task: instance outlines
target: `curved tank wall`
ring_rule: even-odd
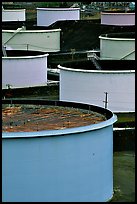
[[[26,12],[25,14],[26,10],[27,9],[21,9],[11,10],[7,10],[3,9],[2,12],[2,22],[11,21],[26,21]]]
[[[63,20],[80,20],[80,8],[37,8],[37,26],[48,26],[56,22],[56,21]]]
[[[118,119],[111,111],[90,105],[73,103],[67,102],[67,103],[59,101],[55,102],[52,101],[55,105],[68,106],[90,110],[104,113],[107,117],[107,120],[96,124],[74,128],[69,128],[58,130],[49,130],[33,132],[20,132],[8,133],[6,132],[2,134],[2,198],[3,202],[97,202],[105,202],[112,198],[113,194],[113,123]],[[28,104],[30,103],[25,101],[23,102]],[[48,101],[43,103],[48,104]]]
[[[23,30],[24,28],[23,29],[16,33],[17,30],[2,30],[2,44],[6,46],[8,48],[6,49],[24,50],[34,50],[46,52],[56,52],[60,51],[60,35],[61,29],[42,30]]]
[[[87,70],[68,68],[60,66],[57,67],[60,68],[60,97],[59,95],[60,100],[77,102],[93,104],[97,105],[101,107],[105,107],[105,96],[106,98],[105,92],[109,93],[108,94],[107,97],[108,97],[107,101],[108,101],[107,107],[114,112],[134,112],[135,110],[135,70],[123,70],[119,71],[119,70],[114,71],[104,70]]]
[[[22,56],[2,57],[2,87],[5,88],[7,84],[10,84],[12,88],[16,87],[14,88],[20,87],[18,88],[36,86],[41,85],[45,85],[47,82],[47,58],[48,54],[40,54],[42,55],[28,56]]]
[[[118,34],[106,34],[99,36],[100,40],[100,59],[107,59],[126,60],[135,60],[135,39],[134,34],[130,33],[132,34],[127,35],[127,36],[123,33],[122,35]]]
[[[108,25],[126,26],[136,25],[135,24],[135,13],[131,12],[129,13],[128,11],[127,13],[123,12],[119,13],[115,12],[101,12],[101,24]]]

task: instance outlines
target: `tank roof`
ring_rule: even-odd
[[[33,100],[12,100],[12,106],[11,104],[11,100],[3,100],[2,115],[2,126],[3,132],[29,132],[45,130],[56,130],[83,126],[87,126],[92,124],[96,124],[106,120],[112,117],[113,114],[109,110],[99,107],[86,104],[77,103],[60,101]]]
[[[100,35],[103,37],[114,38],[135,38],[135,32],[124,32],[120,33],[112,33],[104,34]]]
[[[7,57],[15,57],[30,56],[35,56],[39,55],[46,54],[46,53],[38,51],[23,50],[6,50]],[[2,55],[3,57],[3,52]]]
[[[112,71],[121,70],[135,70],[135,60],[96,60],[96,61],[99,65],[101,68],[101,70],[111,70],[109,71],[114,70]],[[89,70],[97,70],[97,69],[94,64],[91,60],[82,60],[78,61],[74,61],[66,63],[61,63],[60,65],[64,67],[76,69]]]

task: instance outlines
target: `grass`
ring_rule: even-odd
[[[118,122],[124,122],[128,121],[131,122],[135,121],[135,112],[131,113],[116,113],[116,114],[118,118]]]
[[[135,112],[131,112],[133,113],[116,113],[118,119],[116,123],[115,122],[114,127],[135,127]]]
[[[109,202],[134,202],[135,200],[135,156],[133,152],[118,152],[114,153],[114,174],[114,195],[111,201]]]

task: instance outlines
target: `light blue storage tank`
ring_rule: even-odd
[[[68,102],[58,101],[30,100],[13,100],[12,103],[39,104],[46,104],[79,108],[95,111],[106,116],[107,120],[104,121],[97,124],[93,124],[86,126],[56,130],[48,130],[33,132],[3,132],[2,137],[2,201],[5,202],[105,202],[112,198],[113,194],[113,124],[118,118],[109,110],[92,105]],[[9,103],[9,100],[3,100],[3,103]]]

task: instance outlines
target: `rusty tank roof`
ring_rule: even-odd
[[[68,107],[58,106],[46,105],[14,104],[3,104],[2,107],[2,131],[5,132],[29,132],[45,130],[54,130],[84,126],[99,123],[108,119],[102,114],[95,111],[89,110],[85,110],[80,108]]]

